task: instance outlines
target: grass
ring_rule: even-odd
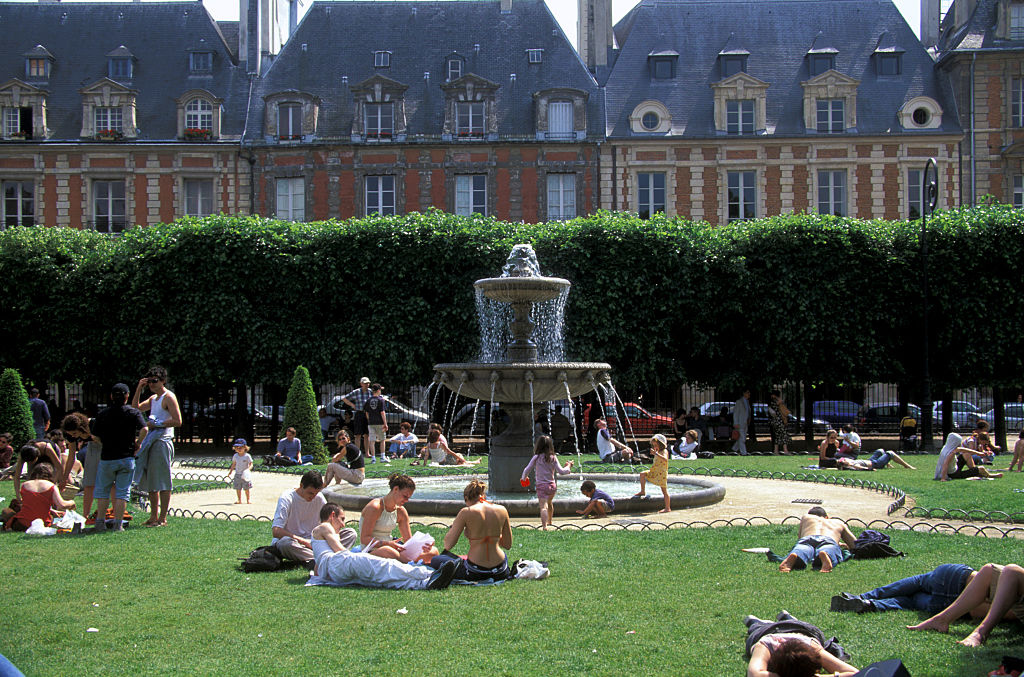
[[[858,592],[950,560],[972,564],[1019,559],[1019,541],[895,532],[894,542],[909,558],[844,563],[830,576],[803,571],[783,576],[763,556],[739,553],[740,546],[767,546],[784,552],[795,540],[795,528],[777,526],[644,532],[539,532],[517,528],[511,556],[548,560],[553,575],[546,581],[512,581],[500,586],[424,592],[305,588],[303,570],[247,575],[236,570],[238,558],[269,538],[266,523],[176,520],[168,528],[74,538],[38,539],[3,533],[0,560],[13,575],[0,604],[8,631],[0,640],[0,650],[28,675],[116,675],[193,673],[226,675],[397,674],[567,675],[571,674],[734,675],[743,674],[743,615],[772,616],[783,608],[839,637],[857,665],[900,656],[915,677],[983,675],[1024,640],[1019,623],[999,626],[985,649],[967,650],[953,642],[970,628],[956,625],[952,636],[904,631],[919,615],[908,612],[871,615],[829,613],[829,597],[841,590]]]
[[[458,588],[439,593],[306,588],[302,570],[247,575],[237,570],[238,559],[270,539],[266,523],[173,519],[168,529],[130,528],[126,533],[36,540],[19,534],[0,534],[0,564],[11,574],[0,607],[9,631],[0,636],[0,650],[28,675],[116,675],[193,673],[222,675],[323,673],[384,675],[428,671],[442,674],[527,675],[609,674],[742,675],[745,613],[769,618],[783,608],[839,637],[857,665],[900,656],[915,677],[983,676],[1024,641],[1019,622],[999,626],[986,647],[971,651],[954,643],[972,627],[963,622],[949,636],[903,630],[921,617],[914,612],[864,615],[829,613],[828,598],[840,591],[857,592],[952,561],[978,566],[988,561],[1020,561],[1020,540],[891,531],[894,547],[908,553],[907,558],[844,563],[831,575],[804,572],[782,575],[761,556],[738,552],[741,547],[766,546],[784,554],[796,539],[796,526],[617,532],[515,530],[511,557],[548,560],[553,575],[546,581],[513,581],[496,587]],[[931,480],[935,456],[909,457],[919,469],[847,474],[901,487],[925,505],[996,510],[1021,502],[1009,488],[1022,486],[1020,473],[992,482],[937,483]],[[798,472],[808,457],[719,457],[713,461],[677,462],[672,465]],[[408,460],[367,467],[372,476],[409,467]],[[10,499],[12,484],[2,483],[0,494]]]

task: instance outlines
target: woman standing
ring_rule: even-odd
[[[768,407],[769,424],[773,447],[773,454],[780,455],[780,445],[784,455],[790,455],[788,447],[790,439],[788,431],[788,421],[789,411],[783,400],[779,390],[772,390]]]

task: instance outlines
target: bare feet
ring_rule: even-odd
[[[236,501],[235,504],[241,504],[241,501],[239,500],[240,501]]]
[[[668,508],[664,508],[660,510],[659,509],[659,513],[667,513],[672,511]]]
[[[969,647],[979,647],[985,644],[986,637],[976,630],[962,640],[959,641],[959,644]]]
[[[790,572],[798,559],[798,557],[794,554],[790,554],[780,563],[779,567],[779,571],[785,573]]]
[[[943,633],[948,632],[948,623],[940,621],[933,617],[919,624],[905,627],[909,630],[932,630]]]
[[[819,554],[819,559],[821,563],[820,572],[823,573],[827,573],[831,572],[833,568],[833,564],[830,558],[826,553],[823,552]]]
[[[647,495],[646,494],[642,492],[639,492],[635,494],[630,498],[643,498]]]

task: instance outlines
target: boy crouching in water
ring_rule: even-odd
[[[597,518],[604,517],[614,510],[614,501],[609,494],[602,490],[598,490],[594,482],[590,480],[586,480],[581,485],[580,490],[583,495],[590,499],[588,505],[582,510],[577,510],[576,513],[584,517],[592,516]]]

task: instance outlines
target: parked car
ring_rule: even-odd
[[[425,435],[428,429],[429,421],[429,416],[425,413],[413,409],[390,396],[385,395],[384,398],[388,403],[386,415],[390,433],[392,429],[396,435],[401,422],[408,421],[413,425],[413,432],[417,435]],[[337,396],[326,406],[327,412],[342,419],[345,412],[353,410],[343,400],[343,396]]]
[[[969,430],[973,430],[978,420],[983,417],[980,409],[975,405],[969,401],[957,400],[951,401],[952,416],[954,428]],[[933,420],[937,422],[941,422],[942,408],[944,401],[935,401],[933,404]]]
[[[851,401],[835,400],[820,400],[814,402],[812,408],[813,418],[827,421],[830,428],[836,429],[844,423],[855,424],[858,420],[858,415],[861,405]]]
[[[197,422],[202,430],[204,426],[209,426],[209,432],[230,433],[234,428],[234,420],[236,413],[236,404],[232,402],[214,404],[206,407],[197,417]],[[257,436],[266,436],[270,434],[271,422],[271,417],[260,408],[256,408],[250,405],[248,409],[254,423],[255,432]]]
[[[627,434],[631,432],[635,436],[646,436],[658,433],[670,435],[673,429],[672,417],[651,413],[636,403],[626,402],[622,404],[628,421],[625,430]],[[589,431],[591,418],[606,417],[609,430],[614,432],[618,424],[619,410],[615,403],[607,402],[604,406],[604,411],[591,416],[593,407],[588,407],[584,412],[584,428]]]
[[[1005,423],[1007,431],[1019,431],[1024,425],[1024,403],[1015,402],[1004,404],[1004,411]],[[984,413],[982,417],[994,428],[995,422],[995,409],[993,408]]]
[[[858,421],[859,431],[871,433],[883,432],[892,433],[899,432],[900,423],[904,417],[898,402],[866,403],[861,409]],[[917,420],[919,425],[921,421],[921,409],[917,404],[907,404],[907,414]]]
[[[770,427],[767,403],[752,402],[754,433],[758,435],[770,435]],[[727,409],[730,416],[736,403],[732,402],[709,402],[701,405],[700,412],[709,420],[719,415],[723,406]],[[791,412],[788,418],[787,427],[791,434],[797,434],[803,431],[805,418],[798,417]],[[828,422],[814,417],[812,421],[814,435],[823,435],[828,427]]]

